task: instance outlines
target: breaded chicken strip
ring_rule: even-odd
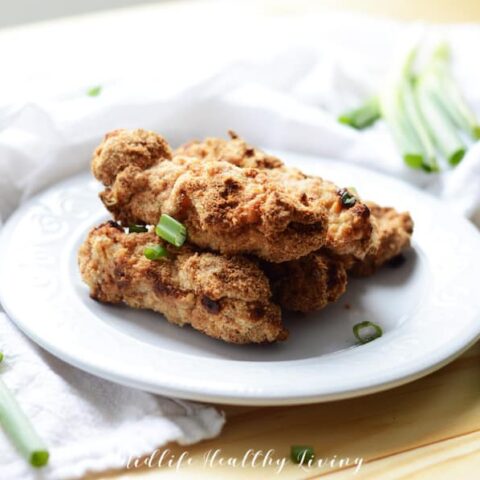
[[[402,251],[409,247],[414,226],[413,221],[408,212],[398,212],[394,209],[390,207],[382,207],[372,202],[366,202],[369,208],[378,225],[378,239],[379,245],[376,251],[368,255],[361,261],[351,258],[345,262],[347,267],[352,275],[359,276],[368,276],[373,274],[380,267],[400,255]]]
[[[256,264],[242,257],[234,256],[230,257],[198,251],[188,245],[180,248],[164,245],[169,251],[168,259],[148,260],[143,253],[145,246],[161,242],[155,233],[126,233],[115,222],[109,222],[92,229],[79,251],[78,261],[83,279],[89,286],[91,297],[102,302],[113,303],[124,303],[135,308],[149,309],[163,314],[172,323],[182,326],[188,324],[209,336],[233,343],[258,343],[285,340],[289,334],[282,325],[280,308],[270,301],[271,292],[268,280]]]
[[[345,248],[339,248],[333,239],[338,238],[338,229],[333,234],[329,228],[330,239],[327,249],[322,249],[301,259],[276,265],[262,264],[270,278],[276,301],[285,309],[306,312],[317,310],[338,299],[345,291],[347,283],[347,272],[353,275],[362,276],[373,274],[377,268],[398,255],[401,251],[409,246],[414,223],[408,213],[398,213],[394,209],[381,207],[371,202],[364,202],[372,214],[368,221],[372,223],[373,231],[370,241],[370,247],[366,249],[362,260],[356,258],[354,253],[345,254]],[[193,141],[181,146],[173,155],[185,155],[202,158],[206,161],[216,161],[220,159],[242,167],[249,167],[280,171],[279,176],[305,177],[296,170],[285,167],[279,159],[249,145],[233,132],[229,132],[232,139],[207,138],[203,141]],[[332,209],[330,218],[335,217],[335,209]]]
[[[327,233],[327,217],[325,208],[321,205],[311,205],[302,201],[292,189],[284,185],[284,178],[272,179],[267,170],[238,167],[226,161],[206,162],[199,158],[178,155],[173,158],[169,147],[165,140],[154,132],[117,130],[107,135],[103,143],[96,149],[92,163],[92,172],[107,188],[100,194],[102,201],[115,218],[123,224],[156,224],[163,212],[184,223],[187,229],[189,241],[201,247],[213,249],[225,254],[248,253],[272,262],[280,262],[302,257],[324,245]]]
[[[347,285],[347,276],[365,276],[372,275],[379,267],[388,262],[396,259],[403,250],[409,247],[413,228],[413,221],[407,212],[400,213],[390,207],[381,207],[369,201],[368,206],[378,223],[379,249],[374,253],[368,254],[363,260],[359,260],[352,256],[337,256],[326,250],[322,249],[298,260],[277,264],[263,263],[262,267],[270,279],[275,301],[288,310],[307,312],[318,310],[337,300],[345,292]]]
[[[318,251],[298,260],[276,264],[266,262],[261,265],[270,280],[274,296],[274,300],[287,310],[302,312],[309,312],[321,309],[334,302],[345,292],[347,285],[347,273],[344,263],[331,258],[326,252]]]
[[[231,139],[208,138],[203,141],[192,141],[180,147],[174,152],[174,156],[188,156],[192,158],[200,158],[207,162],[224,161],[245,168],[254,168],[266,170],[270,181],[281,184],[287,192],[298,201],[307,207],[316,210],[326,209],[328,216],[328,229],[326,241],[324,246],[337,255],[352,255],[357,258],[362,259],[377,248],[376,224],[367,205],[351,195],[346,189],[341,189],[332,183],[319,177],[305,175],[298,169],[287,167],[277,158],[267,154],[258,149],[251,146],[233,132],[229,132]]]

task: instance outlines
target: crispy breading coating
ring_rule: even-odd
[[[351,263],[347,260],[346,264],[351,274],[357,276],[368,276],[373,274],[380,267],[391,260],[400,255],[402,251],[409,247],[414,226],[413,221],[408,212],[398,212],[394,209],[390,207],[382,207],[372,202],[366,202],[369,208],[378,225],[378,247],[376,251],[367,255],[361,262],[356,259],[350,259]]]
[[[307,207],[316,210],[326,210],[328,215],[328,229],[326,241],[324,246],[338,255],[352,255],[359,259],[363,258],[377,247],[376,224],[367,205],[356,198],[354,205],[346,205],[342,200],[342,194],[344,190],[340,189],[333,183],[318,177],[305,175],[300,170],[285,166],[279,159],[251,146],[233,132],[229,132],[231,138],[227,140],[216,138],[208,138],[203,141],[192,141],[180,147],[174,151],[174,156],[189,156],[193,158],[200,158],[208,162],[217,161],[225,161],[244,168],[256,168],[266,170],[270,180],[281,185],[298,201]]]
[[[269,264],[265,262],[262,267],[269,277],[276,302],[286,309],[295,311],[308,312],[320,309],[337,300],[345,292],[347,285],[347,276],[370,276],[380,267],[389,261],[394,260],[410,245],[410,241],[413,230],[413,222],[409,214],[405,212],[400,213],[389,207],[381,207],[369,201],[368,206],[378,223],[379,248],[374,252],[367,255],[363,260],[359,260],[351,255],[345,256],[337,256],[326,250],[322,249],[298,260],[277,264]]]
[[[345,292],[347,285],[347,273],[343,262],[333,259],[326,253],[319,251],[297,260],[279,264],[263,263],[262,267],[270,280],[275,300],[282,307],[288,310],[302,312],[309,312],[321,309],[337,300]]]
[[[173,155],[191,156],[201,158],[207,161],[225,161],[242,168],[273,169],[285,166],[280,159],[268,154],[257,148],[253,147],[247,143],[234,132],[230,130],[229,133],[230,139],[226,140],[221,138],[209,137],[202,141],[198,140],[193,140],[186,143],[174,150]]]
[[[380,207],[374,203],[356,201],[353,207],[344,211],[338,199],[338,189],[334,189],[331,183],[318,178],[308,177],[296,169],[285,167],[279,159],[249,145],[233,132],[229,132],[231,139],[208,138],[203,141],[192,141],[174,151],[174,155],[185,155],[202,158],[206,161],[217,161],[221,159],[242,167],[250,167],[270,170],[271,175],[285,180],[289,185],[311,197],[317,192],[322,192],[322,196],[316,198],[325,204],[329,211],[329,231],[326,249],[322,249],[301,259],[276,265],[262,264],[270,278],[276,301],[285,309],[307,312],[317,310],[338,299],[345,291],[347,284],[347,273],[357,276],[366,276],[374,273],[376,269],[396,256],[410,244],[410,238],[413,231],[413,223],[408,213],[398,213],[393,209]],[[356,242],[351,250],[348,244],[352,230],[369,232],[371,227],[371,234],[364,235],[364,242]],[[351,214],[353,226],[344,218]],[[362,238],[361,232],[357,238]]]
[[[182,326],[188,324],[209,336],[233,343],[259,343],[285,340],[289,334],[282,325],[280,308],[270,301],[271,291],[267,278],[254,262],[240,256],[227,256],[198,251],[187,245],[179,249],[163,244],[169,251],[169,258],[156,261],[146,259],[143,253],[145,246],[162,242],[154,233],[126,233],[115,222],[109,222],[92,229],[79,251],[78,260],[83,280],[89,285],[91,297],[102,302],[113,303],[124,303],[134,308],[149,309],[163,314],[172,323]]]
[[[96,149],[92,163],[93,174],[108,187],[99,196],[115,219],[125,225],[139,223],[156,224],[162,213],[169,214],[186,225],[189,241],[201,247],[213,249],[225,254],[248,253],[273,262],[281,262],[299,258],[325,245],[327,233],[327,213],[322,204],[310,205],[302,200],[292,188],[286,186],[283,178],[273,179],[268,171],[252,168],[240,168],[226,161],[206,162],[202,159],[183,155],[172,156],[168,146],[163,138],[151,132],[118,130],[107,135],[103,143]]]
[[[115,181],[117,176],[123,171],[128,168],[135,167],[142,171],[155,165],[159,160],[164,158],[168,159],[172,157],[172,152],[167,142],[160,136],[152,132],[139,129],[134,131],[131,135],[126,134],[126,131],[120,129],[109,132],[105,135],[103,144],[96,149],[91,165],[94,176],[106,186],[111,186]]]

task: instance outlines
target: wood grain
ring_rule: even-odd
[[[174,456],[186,451],[195,463],[178,469],[164,467],[119,473],[111,472],[107,476],[125,479],[155,478],[166,479],[249,479],[277,477],[283,479],[311,479],[316,478],[339,480],[350,478],[365,479],[476,479],[480,460],[480,342],[453,363],[433,374],[407,385],[381,393],[353,399],[321,404],[293,407],[254,408],[250,407],[223,407],[227,415],[227,422],[221,437],[188,447],[168,446]],[[331,458],[336,457],[364,458],[364,463],[356,476],[353,468],[312,468],[306,471],[290,463],[277,476],[275,467],[262,468],[217,466],[213,469],[203,467],[203,456],[211,449],[221,449],[223,456],[241,458],[248,449],[261,450],[275,449],[275,457],[288,456],[291,444],[313,445],[318,456]]]

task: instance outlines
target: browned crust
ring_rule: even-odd
[[[124,303],[135,308],[149,309],[163,314],[172,323],[182,326],[188,324],[209,336],[233,343],[259,343],[285,340],[289,334],[282,325],[280,308],[270,301],[271,293],[268,281],[263,273],[251,260],[238,256],[226,256],[199,251],[187,245],[179,249],[166,245],[169,251],[169,259],[156,261],[149,260],[142,254],[146,245],[161,242],[154,233],[127,234],[111,221],[92,229],[79,251],[78,259],[82,277],[89,287],[92,298],[107,303]]]
[[[280,264],[266,264],[262,265],[270,280],[275,299],[284,309],[301,312],[309,312],[321,309],[337,300],[346,291],[347,283],[347,273],[343,263],[330,258],[328,254],[321,252],[315,252],[301,259]]]
[[[188,156],[202,159],[207,162],[218,161],[225,161],[240,167],[261,169],[265,171],[270,181],[282,185],[284,190],[308,209],[326,211],[328,224],[326,240],[324,246],[337,255],[352,255],[357,258],[362,259],[377,247],[376,228],[375,220],[371,218],[368,206],[357,197],[355,205],[350,207],[344,205],[339,194],[340,189],[334,184],[319,177],[309,176],[296,169],[285,166],[279,159],[251,146],[233,132],[229,132],[231,138],[227,140],[216,138],[208,138],[203,141],[193,141],[186,144],[174,151],[174,156]]]
[[[367,202],[373,217],[377,220],[378,228],[378,248],[367,256],[363,261],[353,260],[349,268],[351,274],[357,276],[368,276],[373,274],[380,267],[398,255],[410,246],[411,238],[414,226],[413,220],[408,212],[397,212],[394,208],[388,207],[382,207],[372,202]]]
[[[213,249],[225,254],[248,253],[273,262],[280,262],[302,257],[324,245],[327,234],[327,217],[325,209],[321,205],[311,206],[304,204],[297,195],[283,185],[283,179],[274,180],[268,175],[268,171],[255,168],[240,168],[228,161],[206,162],[200,158],[178,155],[172,157],[168,146],[161,137],[151,132],[118,130],[108,135],[96,151],[92,163],[92,169],[96,177],[108,187],[99,196],[116,220],[126,224],[135,223],[156,224],[161,214],[166,212],[186,224],[189,241],[201,247]]]
[[[170,147],[166,141],[161,137],[151,132],[139,129],[132,131],[132,135],[126,137],[122,132],[124,131],[120,129],[109,132],[105,135],[103,143],[96,148],[93,158],[91,167],[93,175],[106,186],[111,186],[114,182],[118,174],[128,167],[135,167],[141,170],[144,170],[152,166],[161,158],[171,158],[172,154]],[[108,153],[102,151],[104,147],[107,149]]]
[[[378,224],[378,248],[366,256],[363,260],[359,260],[351,255],[339,256],[333,254],[327,250],[320,250],[301,259],[280,264],[264,264],[264,268],[270,279],[275,299],[283,308],[296,311],[308,312],[320,309],[337,300],[345,292],[347,285],[347,274],[364,277],[374,274],[380,267],[394,259],[398,258],[402,251],[409,247],[413,230],[413,221],[407,212],[398,212],[394,209],[389,207],[381,207],[369,201],[368,206]]]

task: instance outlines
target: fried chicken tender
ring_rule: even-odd
[[[107,135],[103,143],[96,149],[92,163],[92,172],[107,187],[99,196],[115,219],[123,224],[156,224],[163,212],[172,216],[186,225],[190,242],[204,248],[210,248],[226,254],[249,253],[272,262],[281,262],[299,258],[317,250],[325,244],[327,235],[327,212],[320,202],[310,204],[302,199],[291,187],[285,185],[285,178],[272,178],[268,171],[255,168],[242,168],[226,161],[206,162],[200,158],[182,155],[173,156],[169,146],[163,138],[153,132],[117,130]],[[345,234],[349,232],[358,237],[358,228],[351,226],[341,227]]]
[[[341,231],[342,222],[338,218],[337,211],[340,207],[337,197],[333,202],[333,188],[331,183],[318,178],[314,180],[295,169],[285,167],[281,160],[249,145],[233,132],[229,132],[231,139],[208,138],[203,141],[192,141],[174,150],[174,155],[184,155],[201,158],[208,162],[222,160],[241,167],[265,169],[276,178],[284,178],[302,193],[302,187],[310,198],[325,187],[327,191],[317,200],[324,201],[329,209],[329,229],[326,247],[301,259],[274,265],[265,262],[262,266],[269,276],[276,301],[284,308],[295,311],[308,312],[324,308],[327,304],[335,301],[345,292],[347,284],[347,273],[356,276],[365,276],[373,274],[380,266],[399,255],[401,251],[409,246],[414,224],[408,212],[400,213],[390,207],[381,207],[371,201],[363,203],[356,201],[354,207],[359,210],[347,209],[347,213],[353,215],[359,226],[359,230],[371,231],[371,236],[367,233],[364,243],[357,243],[349,254],[348,241],[348,231]]]
[[[162,242],[154,233],[125,233],[119,225],[113,222],[109,222],[92,229],[79,251],[78,260],[83,280],[89,285],[91,297],[101,302],[126,304],[133,308],[149,309],[163,314],[169,322],[182,326],[188,324],[209,336],[233,343],[259,343],[285,340],[289,334],[282,325],[280,308],[270,300],[271,292],[267,278],[254,262],[240,256],[226,256],[199,251],[187,245],[179,249],[163,244],[169,251],[168,258],[156,261],[148,260],[143,253],[145,246]]]
[[[369,208],[378,225],[378,247],[375,252],[368,254],[362,261],[352,258],[344,261],[351,274],[355,276],[368,276],[373,274],[380,267],[391,260],[400,255],[402,251],[409,247],[414,226],[413,221],[408,212],[398,212],[394,209],[390,207],[382,207],[372,202],[366,202]]]
[[[298,260],[277,264],[269,264],[265,262],[262,267],[270,279],[275,301],[288,310],[307,312],[318,310],[337,300],[347,289],[348,275],[365,277],[374,274],[377,269],[398,256],[405,249],[409,247],[413,228],[413,222],[409,214],[405,212],[400,213],[389,207],[381,207],[369,201],[367,204],[378,223],[378,229],[379,247],[375,252],[367,255],[363,260],[359,260],[352,256],[336,256],[327,250],[322,249]]]
[[[300,170],[285,166],[281,160],[249,145],[235,133],[230,131],[230,139],[208,138],[203,141],[192,141],[180,147],[174,152],[174,156],[188,156],[192,158],[200,158],[207,162],[224,161],[243,168],[252,168],[261,169],[267,172],[269,180],[279,184],[298,201],[307,207],[316,210],[326,210],[328,217],[328,228],[326,241],[324,246],[337,255],[352,255],[361,260],[370,253],[374,252],[378,245],[375,220],[370,214],[369,207],[357,198],[353,205],[346,205],[342,200],[342,195],[345,191],[334,184],[319,177],[305,175]]]
[[[344,263],[331,257],[326,253],[319,251],[297,260],[279,264],[263,263],[262,267],[270,279],[275,301],[287,310],[302,312],[310,312],[321,309],[334,302],[346,291],[347,283],[347,273]]]

